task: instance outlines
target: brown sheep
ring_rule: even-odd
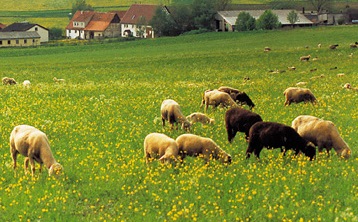
[[[182,113],[179,104],[175,101],[171,99],[167,99],[162,102],[161,107],[161,112],[162,122],[163,128],[165,125],[165,121],[168,121],[171,126],[172,130],[175,123],[177,124],[180,123],[183,130],[190,131],[191,124],[190,123]]]
[[[191,114],[186,117],[188,121],[192,124],[197,123],[195,122],[199,122],[203,124],[214,124],[215,120],[202,113],[198,112],[196,112]]]
[[[325,120],[320,119],[316,117],[307,115],[301,115],[294,119],[292,123],[292,127],[297,131],[300,136],[318,146],[318,151],[321,152],[326,149],[328,154],[331,149],[334,148],[337,154],[345,158],[349,158],[351,154],[351,150],[348,146],[346,142],[340,136],[338,131],[333,122]]]
[[[13,85],[17,84],[17,83],[14,78],[5,77],[1,79],[3,80],[2,81],[3,85]]]
[[[202,156],[207,163],[211,158],[213,159],[217,159],[224,163],[230,164],[231,162],[231,156],[220,148],[212,139],[195,135],[193,134],[184,134],[177,137],[176,141],[178,145],[179,150],[179,154],[183,160],[186,156],[191,156],[195,157],[198,156]]]
[[[243,109],[238,107],[234,107],[226,111],[225,116],[225,125],[228,137],[228,141],[231,143],[235,136],[237,132],[244,132],[246,140],[248,140],[249,135],[249,131],[252,125],[256,123],[257,122],[262,121],[262,119],[259,115],[248,110]]]
[[[158,159],[163,163],[165,162],[176,161],[178,157],[178,147],[176,141],[173,139],[164,134],[160,133],[150,133],[145,137],[144,142],[144,151],[146,162],[147,163],[149,163],[150,159]]]
[[[219,91],[215,89],[216,90],[206,90],[203,95],[201,107],[205,104],[205,110],[206,112],[209,105],[210,105],[214,107],[215,108],[220,105],[224,106],[222,107],[227,107],[231,106],[232,107],[237,106],[237,105],[230,95],[224,92]]]
[[[310,102],[314,104],[318,101],[316,99],[315,97],[311,91],[309,89],[296,87],[289,87],[284,91],[285,101],[284,106],[292,104],[290,103]]]
[[[60,174],[63,170],[62,166],[55,160],[51,151],[49,143],[46,134],[32,126],[26,125],[17,125],[12,131],[10,137],[10,150],[14,165],[13,168],[16,169],[17,156],[19,153],[25,157],[24,168],[26,173],[28,167],[28,163],[30,162],[32,174],[34,177],[35,169],[35,161],[40,164],[40,172],[43,164],[47,167],[49,171],[49,175],[56,175]]]
[[[306,55],[308,56],[302,56],[300,57],[300,61],[309,61],[309,60],[311,57],[311,55]]]
[[[333,44],[335,45],[330,45],[329,48],[331,49],[335,49],[340,45],[336,44]]]
[[[249,142],[248,147],[246,153],[246,158],[250,158],[251,153],[254,152],[254,155],[258,158],[261,151],[263,147],[272,148],[280,148],[284,147],[284,156],[286,151],[290,149],[294,150],[296,155],[300,152],[302,152],[312,160],[316,153],[314,145],[310,142],[303,138],[291,127],[283,124],[272,122],[257,122],[250,128],[249,135]]]

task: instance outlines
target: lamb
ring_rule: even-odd
[[[209,105],[210,105],[214,107],[215,108],[220,105],[224,106],[222,107],[227,107],[232,106],[230,107],[237,106],[237,105],[230,95],[224,92],[219,91],[215,89],[216,90],[206,90],[203,95],[201,107],[205,104],[205,110],[206,112]]]
[[[333,44],[335,45],[330,45],[329,48],[331,49],[335,49],[340,45],[338,44]]]
[[[309,89],[296,87],[289,87],[284,91],[285,101],[284,106],[292,104],[290,103],[310,102],[314,104],[318,101],[316,99],[315,97],[311,91]]]
[[[250,98],[246,93],[238,90],[234,88],[225,86],[222,86],[218,88],[218,91],[224,92],[229,94],[232,99],[239,105],[243,105],[245,104],[249,106],[251,110],[254,106],[255,108],[255,105]]]
[[[197,122],[199,122],[203,124],[214,124],[215,120],[200,112],[195,112],[191,114],[186,117],[188,121],[189,121],[191,125]]]
[[[344,86],[344,88],[349,89],[351,89],[352,88],[350,83],[346,83]]]
[[[300,57],[300,61],[309,61],[309,60],[311,57],[311,55],[306,55],[308,56],[302,56]]]
[[[183,159],[187,156],[191,156],[195,157],[198,156],[202,156],[207,163],[211,158],[220,160],[223,163],[230,164],[231,162],[231,156],[219,147],[212,139],[195,135],[193,134],[183,134],[178,137],[177,137],[176,141],[178,145],[179,151],[179,156]]]
[[[228,137],[228,141],[231,143],[233,140],[237,132],[244,132],[246,140],[248,140],[249,136],[249,131],[252,125],[256,123],[257,122],[263,121],[261,117],[257,114],[248,110],[243,109],[238,107],[234,107],[226,111],[225,116],[225,124]]]
[[[13,85],[17,84],[17,83],[14,78],[5,77],[1,79],[3,80],[2,81],[3,85]]]
[[[318,151],[322,152],[325,148],[328,154],[333,147],[338,155],[343,157],[347,159],[351,156],[351,150],[346,143],[339,134],[337,129],[333,122],[317,118],[318,117],[307,115],[301,115],[297,117],[292,121],[292,127],[297,131],[300,136],[318,146]]]
[[[176,141],[173,139],[164,134],[160,133],[150,133],[145,137],[144,142],[144,152],[147,165],[153,157],[155,159],[159,158],[159,160],[163,163],[165,162],[176,161],[178,160],[178,147]]]
[[[14,164],[13,168],[16,169],[17,164],[16,163],[18,154],[25,156],[24,168],[26,173],[28,167],[28,163],[30,162],[32,174],[34,177],[35,169],[35,161],[40,164],[40,173],[43,164],[47,167],[49,171],[49,175],[59,175],[63,171],[63,167],[55,160],[51,151],[48,139],[45,133],[32,126],[26,125],[19,125],[15,126],[11,133],[10,138],[10,151]]]
[[[53,81],[56,83],[64,83],[65,81],[65,79],[58,79],[55,77],[54,76]]]
[[[30,87],[31,83],[29,80],[25,80],[23,83],[23,86],[26,87]]]
[[[258,158],[261,151],[263,147],[272,148],[280,148],[284,147],[284,151],[283,155],[285,155],[286,151],[290,149],[294,150],[296,155],[300,152],[302,152],[312,160],[315,156],[316,152],[314,144],[301,137],[293,128],[280,123],[270,122],[256,122],[251,128],[249,132],[249,142],[248,147],[246,151],[246,159],[250,158],[251,153],[254,152],[254,155]]]
[[[264,50],[264,52],[268,52],[272,50],[271,49],[270,47],[265,47]]]
[[[165,125],[165,121],[168,121],[171,126],[172,130],[175,123],[176,124],[180,123],[183,130],[190,131],[191,124],[190,123],[182,113],[179,104],[175,101],[171,99],[167,99],[162,102],[161,107],[161,112],[162,122],[163,128]]]

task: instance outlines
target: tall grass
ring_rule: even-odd
[[[0,102],[1,115],[0,170],[0,208],[2,221],[30,220],[93,221],[187,221],[191,220],[204,221],[284,221],[357,220],[357,153],[357,92],[342,89],[343,84],[349,82],[354,86],[358,86],[356,50],[349,48],[349,43],[354,42],[357,30],[354,26],[239,33],[212,33],[135,41],[85,45],[1,50],[2,64],[0,71],[1,76],[14,77],[19,83],[28,78],[33,86],[24,89],[21,85],[0,87],[2,98]],[[162,127],[159,110],[162,100],[172,98],[180,104],[185,115],[197,111],[203,111],[200,104],[203,91],[223,85],[231,86],[247,92],[257,106],[253,109],[267,121],[275,121],[289,125],[297,115],[308,114],[334,121],[344,139],[351,147],[353,154],[349,160],[342,160],[333,153],[330,157],[320,153],[315,161],[308,161],[304,156],[294,157],[290,151],[284,158],[278,150],[262,150],[260,162],[254,158],[245,161],[246,142],[243,134],[238,134],[231,145],[228,141],[223,121],[225,109],[209,110],[207,114],[216,119],[216,124],[211,126],[194,125],[192,133],[211,138],[233,157],[233,163],[227,167],[214,160],[207,165],[199,158],[187,158],[183,164],[175,166],[165,165],[155,162],[146,166],[143,151],[143,139],[150,132],[162,132],[174,138],[185,132]],[[48,177],[46,172],[39,173],[33,178],[21,168],[23,157],[18,158],[19,168],[13,171],[8,142],[11,129],[18,124],[30,124],[44,131],[48,135],[55,158],[65,167],[65,175],[58,179]],[[299,104],[284,107],[283,90],[292,85],[305,80],[319,101],[319,105]],[[297,71],[274,74],[268,70],[286,70],[288,66],[297,66]],[[319,61],[300,62],[298,57],[309,54]],[[54,84],[52,77],[67,79],[65,84]],[[329,50],[328,45],[334,43],[340,44],[337,50]],[[272,51],[267,53],[262,52],[265,46],[271,47]],[[344,73],[345,77],[337,77],[337,73]],[[321,75],[325,77],[314,79],[310,78]],[[250,81],[244,81],[244,77],[249,77]],[[317,47],[318,42],[322,44],[322,48]]]

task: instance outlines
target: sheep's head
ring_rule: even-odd
[[[182,124],[182,129],[188,132],[190,131],[191,123],[190,122],[186,120],[186,122],[185,120]]]
[[[303,151],[303,152],[306,156],[310,157],[310,161],[311,160],[315,157],[316,153],[316,149],[315,145],[311,142],[308,142],[306,145],[306,146]]]
[[[210,117],[209,124],[214,124],[215,122],[215,120],[211,118]]]
[[[350,157],[352,152],[351,151],[349,148],[345,148],[341,153],[340,155],[344,158],[347,159]]]
[[[63,168],[61,164],[57,163],[56,163],[52,165],[51,166],[49,169],[49,176],[54,175],[54,176],[58,176],[62,174],[63,172]]]

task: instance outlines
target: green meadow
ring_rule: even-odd
[[[358,25],[301,29],[234,33],[213,33],[121,42],[80,42],[76,44],[52,47],[24,48],[4,48],[0,50],[1,57],[0,76],[14,77],[19,84],[12,86],[0,86],[0,120],[1,126],[0,157],[0,221],[231,221],[358,221],[358,157],[357,126],[358,120],[357,91],[344,89],[343,84],[348,83],[358,88],[358,49],[350,49],[349,44],[357,41]],[[310,161],[303,155],[295,157],[290,150],[284,158],[279,149],[269,150],[263,149],[260,160],[253,158],[245,159],[247,144],[242,133],[238,133],[232,143],[228,143],[224,122],[225,108],[208,109],[207,114],[217,122],[213,125],[194,124],[191,133],[212,138],[222,149],[231,154],[233,162],[227,166],[214,159],[206,165],[202,159],[188,157],[182,164],[172,165],[154,161],[146,166],[143,149],[143,141],[146,135],[152,132],[161,132],[173,138],[183,134],[183,130],[170,130],[169,126],[162,127],[160,116],[160,106],[162,101],[169,98],[178,101],[185,115],[195,112],[205,112],[200,106],[203,91],[228,85],[246,92],[257,106],[253,110],[266,121],[273,121],[290,125],[294,118],[302,114],[313,115],[334,122],[343,138],[353,151],[349,160],[340,159],[332,149],[330,157],[324,153],[318,154],[316,160]],[[18,168],[14,171],[9,149],[9,138],[11,130],[18,124],[29,124],[47,133],[55,159],[64,166],[64,175],[58,178],[48,176],[47,170],[37,171],[35,178],[23,170],[24,157],[18,156]],[[305,87],[311,89],[318,101],[317,105],[300,103],[284,107],[283,91],[299,82],[306,82]],[[309,54],[318,61],[301,62],[298,57]],[[53,82],[53,77],[66,79],[64,84],[57,84]],[[31,80],[31,87],[25,89],[21,83],[25,80]],[[336,50],[329,50],[329,44],[340,44]],[[297,71],[288,71],[287,66],[295,66]],[[268,54],[263,51],[266,46],[272,49]]]

